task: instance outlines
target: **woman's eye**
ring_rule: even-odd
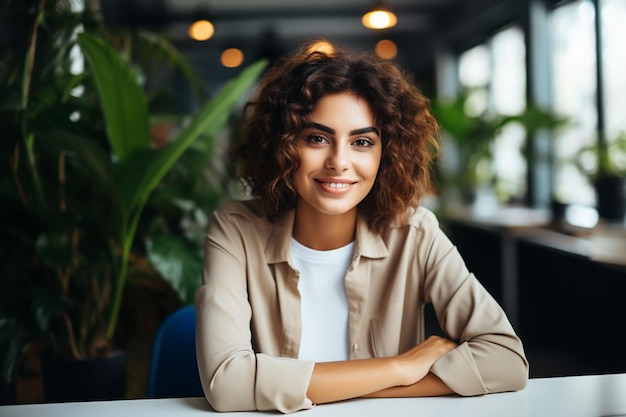
[[[308,141],[311,143],[316,144],[321,144],[326,143],[328,142],[326,138],[324,136],[318,135],[311,135],[308,137]]]
[[[374,145],[372,144],[374,144],[372,140],[367,138],[360,138],[356,140],[352,143],[358,147],[369,147]]]

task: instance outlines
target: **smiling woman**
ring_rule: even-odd
[[[293,235],[296,240],[311,248],[319,250],[331,250],[345,245],[353,241],[358,204],[364,199],[373,187],[380,163],[382,152],[382,143],[376,127],[373,115],[367,103],[351,93],[338,93],[324,96],[318,102],[310,116],[311,124],[298,136],[297,143],[300,161],[300,166],[294,175],[294,182],[298,195]],[[326,235],[319,231],[325,229],[333,232]]]
[[[333,48],[330,52],[310,52],[307,45],[275,65],[262,79],[257,93],[244,110],[244,136],[239,155],[240,176],[254,199],[228,202],[214,212],[206,239],[203,284],[196,294],[198,367],[206,398],[217,411],[272,410],[291,412],[323,403],[358,397],[473,395],[524,388],[529,369],[521,343],[501,308],[466,268],[462,257],[441,230],[433,213],[420,206],[420,199],[429,191],[432,151],[437,149],[438,126],[430,111],[429,101],[417,90],[411,79],[396,66],[371,54],[361,55]],[[423,304],[431,302],[446,337],[424,335]]]

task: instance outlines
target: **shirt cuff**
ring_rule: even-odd
[[[315,363],[311,361],[301,361],[289,358],[277,358],[257,353],[257,377],[255,399],[257,410],[277,410],[283,413],[289,413],[300,410],[313,408],[314,404],[307,398],[306,394]]]
[[[431,372],[441,379],[446,385],[456,393],[463,396],[469,396],[485,394],[488,392],[485,386],[477,366],[473,358],[467,341],[441,357],[435,362],[431,368]]]

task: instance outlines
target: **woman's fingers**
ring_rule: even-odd
[[[405,376],[405,383],[402,385],[410,385],[420,380],[426,376],[437,359],[459,346],[454,342],[445,338],[437,336],[431,336],[423,342],[397,357],[398,361],[398,366],[402,367],[401,371]]]

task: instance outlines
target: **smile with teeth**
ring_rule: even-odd
[[[332,188],[337,188],[337,189],[349,187],[349,186],[353,184],[349,183],[339,183],[323,182],[319,182],[322,184]]]
[[[341,194],[349,191],[356,183],[348,180],[335,179],[327,178],[317,179],[315,180],[326,192],[331,193]]]

